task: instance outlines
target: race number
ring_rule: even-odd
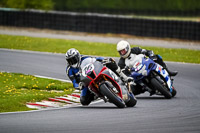
[[[94,70],[94,65],[93,64],[89,64],[85,66],[82,70],[82,75],[86,77],[88,73]]]
[[[142,68],[143,64],[141,62],[137,61],[133,66],[133,69],[134,67],[136,72],[140,70]]]

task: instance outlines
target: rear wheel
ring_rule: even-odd
[[[152,78],[151,81],[151,83],[155,89],[159,91],[161,94],[165,96],[165,98],[169,99],[173,96],[172,95],[168,89],[159,82],[156,78]]]
[[[101,84],[100,88],[100,92],[109,99],[109,101],[116,105],[118,108],[124,108],[125,107],[125,103],[121,97],[120,97],[111,90],[113,89],[109,87],[104,83],[102,84]]]

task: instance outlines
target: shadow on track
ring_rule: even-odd
[[[122,108],[118,108],[114,106],[94,106],[91,105],[87,106],[81,106],[76,108],[87,109],[120,109]]]
[[[168,100],[166,98],[162,97],[158,97],[146,96],[138,97],[136,96],[137,99],[143,99],[154,100],[158,99],[159,100],[163,100],[161,99],[166,100]]]

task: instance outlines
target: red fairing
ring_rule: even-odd
[[[92,81],[91,82],[93,82],[93,79],[89,76],[87,74],[87,78],[91,79]],[[90,84],[91,84],[92,83],[90,83]]]
[[[101,74],[104,70],[108,69],[104,66],[100,72],[99,74]]]
[[[115,87],[120,91],[119,95],[122,99],[122,92],[120,87],[118,83],[111,77],[105,74],[102,75],[104,75],[110,79],[110,81],[111,79],[113,83],[114,81],[114,85],[117,85]]]
[[[89,76],[86,77],[90,79],[93,81],[95,79],[93,79]],[[96,78],[95,78],[96,80],[97,76],[94,70],[92,72],[94,73]]]
[[[107,69],[106,67],[103,67],[99,74],[97,76],[96,74],[93,69],[93,73],[95,74],[96,78],[94,79],[90,78],[92,77],[87,76],[88,78],[92,80],[89,85],[92,89],[94,92],[98,93],[97,90],[93,89],[93,82],[94,82],[102,75],[103,75],[110,79],[110,81],[112,81],[113,82],[115,87],[119,90],[119,95],[122,99],[122,92],[120,87],[116,81],[111,77],[105,74],[103,74],[101,73]]]

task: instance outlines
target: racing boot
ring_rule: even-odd
[[[179,73],[176,71],[172,71],[167,68],[167,66],[164,61],[163,61],[161,56],[159,55],[155,55],[156,59],[155,61],[154,59],[155,62],[159,64],[165,69],[166,69],[166,70],[169,74],[171,76],[175,76]]]
[[[167,67],[165,68],[167,72],[168,72],[170,76],[175,76],[179,73],[177,71],[173,71],[169,70]]]
[[[163,65],[164,70],[165,68],[166,70],[170,76],[175,76],[179,73],[176,71],[172,71],[168,69],[167,65],[163,62],[162,67]]]

